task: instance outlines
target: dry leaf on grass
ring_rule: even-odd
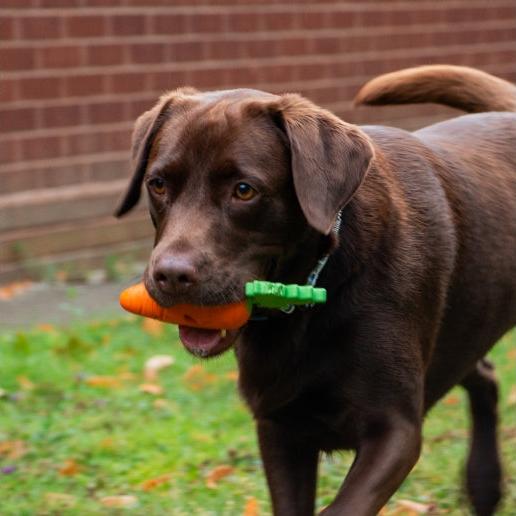
[[[49,504],[54,505],[58,505],[62,507],[73,507],[76,502],[76,497],[70,494],[53,492],[49,492],[45,494],[45,499]]]
[[[511,349],[507,354],[507,358],[509,358],[511,360],[516,360],[516,349]]]
[[[435,511],[436,505],[432,503],[426,504],[409,500],[403,500],[397,500],[395,509],[389,513],[389,516],[416,516],[420,514],[429,514]]]
[[[145,364],[144,369],[144,375],[145,381],[151,383],[156,381],[158,377],[158,374],[161,370],[170,366],[174,363],[174,358],[169,355],[157,355],[148,359]]]
[[[120,387],[120,383],[119,379],[111,376],[89,376],[85,381],[86,384],[94,387],[107,388],[116,388]]]
[[[202,365],[198,364],[189,368],[187,372],[183,375],[183,380],[187,387],[195,391],[199,391],[205,388],[210,384],[214,383],[218,379],[215,375],[206,371]]]
[[[81,469],[78,463],[73,459],[67,459],[63,465],[58,470],[60,475],[65,476],[73,476],[77,474],[80,470]]]
[[[100,499],[100,503],[105,506],[113,508],[131,508],[137,506],[138,500],[136,496],[132,495],[121,495],[119,496],[107,496]]]
[[[150,491],[164,484],[169,483],[172,477],[172,473],[167,473],[169,474],[164,474],[154,478],[146,480],[140,484],[141,489],[145,491]]]
[[[107,450],[111,450],[115,448],[115,440],[111,437],[104,437],[99,443],[99,447],[102,449]]]
[[[157,320],[148,318],[144,318],[142,324],[142,328],[145,332],[154,337],[158,337],[162,335],[164,330],[164,324]]]
[[[21,375],[16,378],[19,385],[22,390],[26,391],[30,391],[34,389],[35,385],[30,379],[25,376]]]
[[[138,389],[142,392],[149,394],[155,395],[159,395],[163,394],[164,390],[162,389],[164,388],[159,385],[150,383],[145,383],[147,384],[141,384]]]
[[[226,378],[232,381],[237,381],[239,377],[239,375],[238,371],[230,371],[225,374],[225,376]]]
[[[4,441],[0,442],[0,456],[4,456],[8,459],[15,460],[25,455],[28,451],[25,444],[23,440],[13,440],[11,441]]]
[[[136,378],[136,375],[133,373],[129,371],[122,371],[117,374],[118,379],[122,380],[123,381],[130,381]]]
[[[52,324],[45,323],[41,323],[36,326],[36,329],[39,331],[47,333],[56,333],[56,329],[55,328]]]
[[[158,398],[153,401],[153,404],[154,408],[159,409],[165,409],[170,407],[170,404],[167,399],[162,398]]]
[[[516,386],[512,386],[511,390],[508,397],[508,404],[511,405],[515,405],[516,403]]]
[[[219,465],[211,470],[206,476],[206,486],[212,489],[216,488],[218,481],[227,476],[233,473],[234,469],[232,466],[226,465]]]
[[[252,497],[251,497],[246,500],[245,508],[244,506],[243,516],[258,516],[259,512],[258,507],[258,502],[256,498]]]
[[[456,395],[452,395],[454,394],[447,396],[443,401],[443,402],[445,405],[449,405],[451,406],[456,405],[460,403],[460,398]]]

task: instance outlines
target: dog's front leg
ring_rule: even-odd
[[[421,443],[421,424],[410,422],[401,416],[395,417],[390,416],[387,421],[371,423],[365,433],[363,439],[360,443],[355,460],[336,498],[321,514],[325,516],[374,516],[383,507],[411,470],[419,458]]]
[[[272,500],[274,516],[313,516],[314,510],[318,461],[319,451],[308,442],[299,440],[294,431],[283,425],[270,420],[258,420],[257,427],[261,456],[264,464],[266,476]]]

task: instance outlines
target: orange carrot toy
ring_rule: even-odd
[[[142,282],[123,291],[120,296],[120,304],[126,310],[136,314],[166,322],[192,327],[211,329],[237,329],[244,325],[249,319],[251,312],[250,306],[246,300],[225,305],[211,306],[202,306],[187,304],[180,304],[169,307],[161,307],[149,295]]]

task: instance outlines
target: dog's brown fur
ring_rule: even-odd
[[[124,214],[139,200],[141,183],[159,176],[167,189],[159,195],[149,186],[151,216],[156,227],[156,243],[145,277],[148,290],[163,305],[179,302],[216,303],[240,299],[245,282],[255,278],[302,283],[321,255],[330,249],[331,256],[317,284],[328,289],[328,304],[287,315],[271,312],[267,321],[251,322],[214,351],[220,353],[234,342],[240,370],[240,391],[256,418],[259,441],[275,514],[298,516],[313,514],[319,452],[354,448],[357,456],[335,500],[323,513],[354,516],[376,514],[398,487],[419,458],[423,414],[453,386],[461,383],[470,395],[473,429],[467,472],[468,493],[477,515],[492,515],[499,501],[501,471],[496,438],[496,384],[493,371],[483,357],[502,335],[516,324],[516,117],[515,113],[487,113],[464,116],[411,133],[390,127],[349,125],[297,95],[278,96],[252,90],[201,93],[185,88],[165,96],[136,122],[133,144],[136,172],[117,214]],[[359,93],[359,102],[439,101],[474,111],[514,110],[516,95],[511,85],[475,70],[440,66],[403,71],[371,82]],[[237,201],[231,193],[236,181],[249,181],[259,194],[249,202]],[[330,235],[338,211],[343,219],[338,241]]]

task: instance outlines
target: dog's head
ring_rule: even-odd
[[[238,301],[243,298],[245,282],[255,279],[285,281],[287,277],[277,277],[280,270],[293,282],[303,282],[309,270],[314,266],[323,241],[327,239],[338,213],[354,194],[364,178],[373,154],[371,144],[364,133],[296,94],[278,96],[254,90],[236,90],[201,93],[191,88],[183,88],[162,96],[154,108],[140,116],[135,125],[132,148],[135,170],[128,189],[116,213],[120,217],[136,205],[143,186],[147,190],[151,217],[156,230],[155,245],[143,280],[149,292],[161,306],[183,303],[213,305]],[[208,347],[206,332],[182,328],[180,332],[183,341],[191,351],[204,355],[218,354],[231,345],[234,334],[214,340],[213,334]]]

